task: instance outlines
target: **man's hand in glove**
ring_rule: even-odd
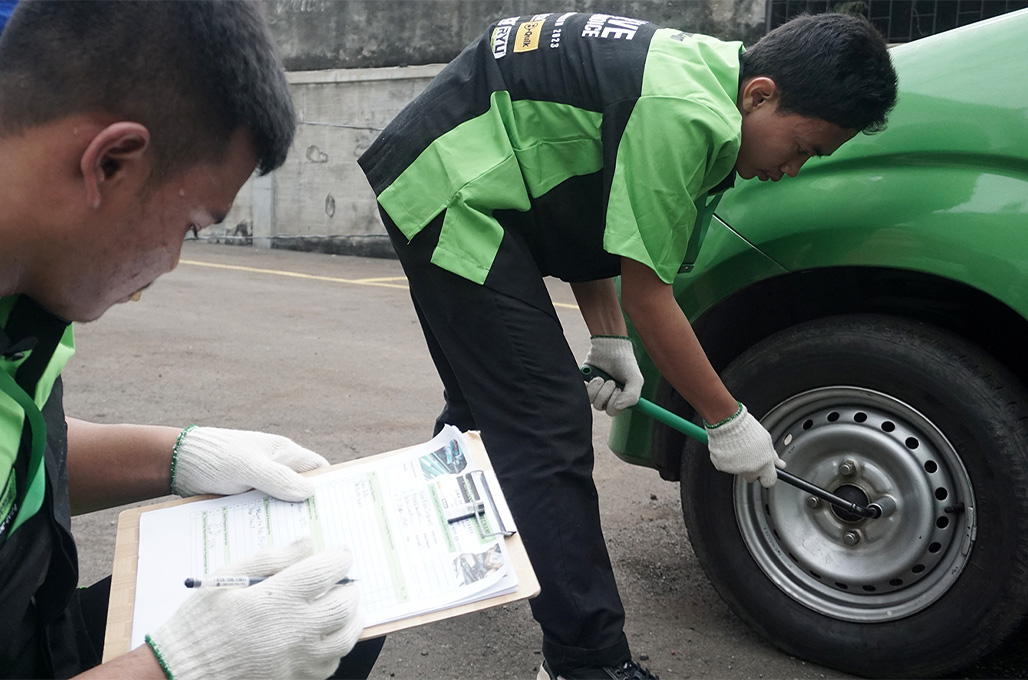
[[[311,482],[297,473],[328,466],[326,459],[285,437],[259,432],[203,427],[190,427],[183,431],[176,445],[172,466],[171,490],[179,496],[188,496],[207,493],[230,494],[256,489],[282,500],[294,502],[304,500],[313,494]]]
[[[716,469],[731,474],[742,475],[746,482],[759,481],[763,487],[772,487],[777,480],[776,468],[784,469],[786,465],[776,453],[770,434],[748,411],[744,405],[740,404],[738,412],[730,418],[715,425],[704,423],[708,437],[708,447],[711,459]]]
[[[589,398],[595,409],[605,411],[609,416],[614,416],[633,406],[638,402],[643,384],[643,377],[638,366],[629,338],[618,336],[592,336],[590,350],[584,363],[606,373],[611,379],[596,377],[589,381],[586,385]]]
[[[363,627],[356,584],[336,585],[349,571],[353,559],[347,550],[337,547],[314,554],[309,538],[284,548],[270,549],[224,568],[217,575],[245,575],[267,577],[253,586],[202,589],[193,594],[162,627],[145,638],[167,677],[176,680],[207,678],[219,680],[277,678],[323,680],[334,672],[341,658],[353,648]]]

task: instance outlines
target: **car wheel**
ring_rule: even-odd
[[[1017,379],[982,350],[939,328],[890,317],[864,315],[829,318],[789,328],[747,350],[722,373],[725,384],[769,430],[789,472],[860,504],[879,502],[887,512],[881,519],[865,519],[843,512],[781,481],[770,490],[715,471],[702,444],[688,443],[682,463],[683,514],[695,552],[715,587],[734,610],[768,640],[790,654],[843,671],[871,677],[940,675],[967,666],[998,645],[1020,623],[1028,608],[1028,396]]]

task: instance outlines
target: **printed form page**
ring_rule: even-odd
[[[368,627],[517,590],[517,582],[500,529],[514,526],[501,495],[487,493],[486,473],[479,471],[467,455],[461,432],[450,426],[428,443],[362,463],[357,463],[312,477],[317,487],[316,495],[304,502],[287,504],[256,491],[146,512],[140,516],[140,534],[131,647],[142,644],[147,633],[160,626],[195,590],[184,587],[185,578],[206,576],[267,547],[285,545],[309,535],[318,549],[339,545],[348,546],[355,558],[348,577],[356,580]]]

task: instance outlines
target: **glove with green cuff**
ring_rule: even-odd
[[[336,585],[349,571],[353,557],[343,548],[327,549],[315,554],[309,538],[283,548],[271,549],[222,569],[217,575],[263,576],[265,580],[249,587],[213,587],[197,591],[155,632],[145,638],[169,680],[281,678],[322,680],[335,672],[341,658],[353,648],[363,627],[356,584]]]
[[[615,416],[638,403],[644,380],[637,363],[630,339],[622,336],[606,336],[598,335],[591,337],[591,346],[584,363],[606,373],[611,379],[596,377],[589,381],[586,385],[590,401],[595,409],[605,411],[608,415]]]
[[[173,455],[171,477],[171,491],[182,497],[206,493],[231,494],[256,489],[282,500],[295,502],[304,500],[313,494],[314,486],[298,473],[329,466],[327,459],[282,436],[252,431],[190,426],[180,435]]]
[[[739,404],[739,411],[733,416],[715,425],[704,423],[708,438],[708,447],[713,464],[717,470],[736,475],[742,475],[746,482],[759,481],[763,487],[772,487],[777,479],[776,468],[783,469],[787,466],[774,449],[772,438],[765,428],[748,411],[744,405]]]

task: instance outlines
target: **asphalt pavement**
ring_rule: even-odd
[[[193,424],[260,430],[286,435],[338,463],[428,440],[443,396],[412,309],[402,270],[396,261],[259,249],[187,241],[179,267],[144,293],[140,302],[116,306],[100,320],[77,328],[77,354],[64,374],[67,414],[103,423]],[[729,611],[706,580],[690,549],[681,515],[678,485],[662,481],[655,472],[620,462],[605,445],[610,421],[601,412],[595,416],[596,471],[605,534],[627,612],[626,630],[636,657],[666,680],[678,678],[841,678],[850,677],[785,655],[756,636]],[[519,603],[391,635],[371,678],[534,678],[539,664],[541,636],[526,604]],[[83,586],[110,574],[118,508],[76,517],[72,525],[79,545]],[[580,358],[588,351],[588,335],[568,286],[553,280],[550,289],[572,348]]]

